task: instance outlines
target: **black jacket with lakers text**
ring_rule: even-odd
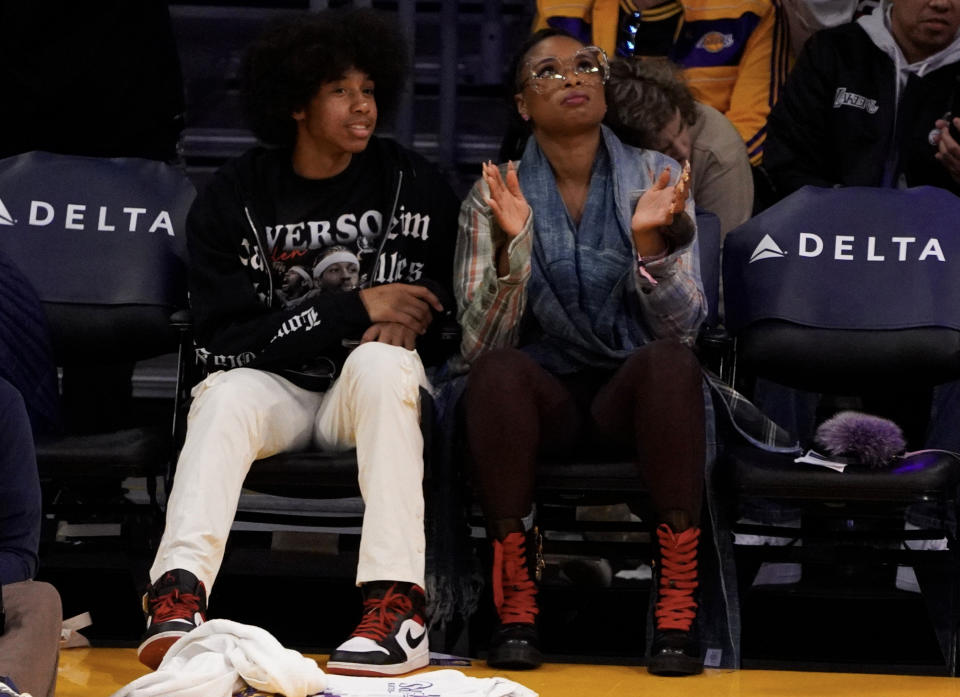
[[[932,59],[908,66],[878,17],[867,22],[852,23],[820,31],[808,40],[769,118],[764,164],[781,198],[807,184],[818,186],[940,186],[960,195],[960,186],[934,157],[936,150],[930,139],[935,123],[951,106],[960,111],[960,88],[955,80],[960,74],[960,43],[956,42]]]

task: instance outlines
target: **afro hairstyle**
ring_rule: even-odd
[[[395,25],[386,16],[371,9],[361,8],[302,15],[274,23],[247,49],[242,66],[243,94],[249,125],[260,140],[271,145],[291,146],[296,140],[296,126],[291,114],[307,105],[323,84],[340,79],[352,68],[367,73],[375,84],[378,113],[388,113],[396,102],[406,77],[409,57],[406,44]]]

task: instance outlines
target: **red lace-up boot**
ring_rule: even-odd
[[[699,638],[695,627],[698,605],[695,595],[698,585],[697,554],[700,531],[699,527],[691,527],[677,534],[668,524],[660,524],[656,530],[659,541],[659,559],[654,580],[658,595],[655,610],[655,631],[648,671],[657,675],[689,675],[701,673],[703,668]]]
[[[183,569],[175,569],[165,573],[151,586],[143,597],[143,607],[148,626],[138,649],[138,660],[155,671],[172,644],[206,620],[206,593],[204,584],[192,573]]]
[[[348,675],[373,676],[400,675],[429,665],[429,644],[425,616],[425,597],[423,589],[416,584],[396,582],[373,582],[363,584],[364,612],[362,620],[349,638],[332,653],[326,667],[327,672]]]
[[[539,639],[534,619],[539,611],[536,602],[537,587],[531,577],[527,552],[527,536],[522,532],[512,532],[492,541],[493,551],[492,580],[493,598],[499,620],[490,643],[487,662],[491,667],[518,670],[538,668],[543,662],[539,647]],[[534,556],[536,565],[540,563],[539,544],[535,542]],[[536,541],[539,535],[534,531],[532,538]],[[540,569],[535,566],[535,576]]]

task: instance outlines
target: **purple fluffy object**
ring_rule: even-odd
[[[889,463],[892,458],[904,451],[906,444],[901,429],[897,424],[887,419],[854,411],[841,411],[819,426],[815,437],[816,441],[832,455],[848,457],[862,464],[872,467],[881,467]]]

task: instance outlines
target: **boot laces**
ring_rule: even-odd
[[[389,588],[382,596],[366,598],[363,603],[364,617],[351,636],[369,638],[379,642],[385,639],[391,632],[398,618],[408,615],[413,608],[413,602],[406,594],[395,591],[395,585]]]
[[[659,589],[659,597],[656,607],[657,628],[663,630],[674,629],[688,632],[696,615],[697,603],[693,598],[694,590],[698,587],[697,572],[697,551],[700,528],[690,528],[680,533],[674,533],[666,524],[661,524],[657,529],[661,553],[661,563]]]
[[[525,534],[518,532],[507,534],[503,541],[493,540],[493,567],[492,574],[494,603],[502,624],[517,623],[533,624],[535,617],[539,610],[536,604],[536,586],[530,577],[526,563],[525,544]]]
[[[170,591],[149,600],[150,611],[154,623],[160,623],[175,619],[187,619],[193,622],[195,613],[200,611],[200,597],[194,593],[183,592],[176,588]]]

